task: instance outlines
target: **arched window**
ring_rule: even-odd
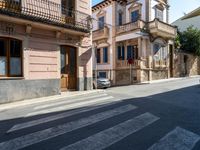
[[[118,23],[120,27],[123,23],[123,18],[122,20],[123,16],[122,12],[119,12],[118,15]]]
[[[22,42],[20,40],[7,38],[0,38],[0,76],[9,77],[21,77],[22,75]]]

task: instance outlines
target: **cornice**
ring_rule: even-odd
[[[92,12],[94,12],[102,9],[112,4],[112,2],[116,1],[117,2],[121,4],[125,3],[128,1],[126,0],[105,0],[97,4],[92,7]]]

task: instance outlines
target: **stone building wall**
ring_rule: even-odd
[[[177,53],[176,56],[175,61],[174,59],[175,63],[175,68],[174,73],[175,71],[175,77],[179,77],[190,76],[200,75],[200,57],[192,55],[193,54],[181,53]]]
[[[123,85],[134,84],[132,83],[137,82],[138,78],[137,80],[138,75],[137,77],[138,70],[134,69],[132,69],[131,75],[132,73],[131,82],[130,79],[130,69],[119,69],[121,70],[117,70],[115,71],[116,77],[116,85]]]
[[[167,79],[168,77],[168,70],[152,70],[152,80],[154,80]]]

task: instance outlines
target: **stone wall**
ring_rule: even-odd
[[[131,80],[133,81],[130,81],[130,69],[119,69],[121,70],[117,70],[115,71],[116,75],[116,85],[126,85],[131,84],[137,81],[137,71],[136,69],[132,69],[132,73],[131,73],[132,75]]]
[[[189,76],[200,75],[200,57],[192,55],[193,54],[181,53],[177,53],[176,55],[175,62],[175,66],[174,73],[175,77],[180,77]]]
[[[141,82],[145,82],[149,80],[149,70],[142,70],[141,73]]]
[[[152,70],[152,80],[154,80],[167,79],[168,77],[168,70]]]
[[[0,80],[0,104],[2,103],[6,103],[16,101],[34,98],[37,98],[47,96],[56,95],[60,93],[60,80],[58,79],[42,79],[40,80]]]

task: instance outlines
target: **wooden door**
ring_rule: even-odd
[[[62,91],[71,90],[76,90],[77,75],[76,72],[76,48],[67,46],[61,46],[61,89]]]

